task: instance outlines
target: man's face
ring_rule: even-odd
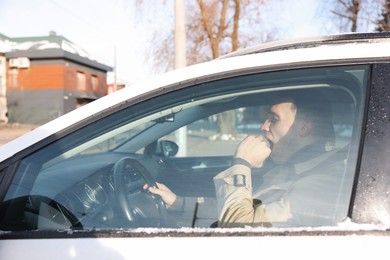
[[[261,128],[265,134],[265,138],[270,141],[272,150],[271,155],[274,161],[278,163],[282,163],[290,157],[293,152],[295,152],[297,147],[299,146],[298,141],[297,127],[294,127],[294,125],[296,114],[296,108],[292,102],[284,102],[273,105],[268,112],[268,118],[263,124]]]
[[[274,145],[278,143],[283,137],[287,135],[288,132],[293,124],[295,119],[296,111],[295,107],[292,102],[282,102],[284,103],[279,103],[271,107],[268,112],[268,118],[263,124],[261,128],[264,132],[267,139]]]

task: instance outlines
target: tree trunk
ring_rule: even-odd
[[[351,32],[356,32],[357,30],[357,26],[358,14],[360,10],[360,0],[352,0],[351,15],[352,26],[351,27]]]
[[[226,18],[229,0],[222,0],[221,10],[218,24],[213,26],[211,18],[210,12],[202,0],[197,0],[200,10],[202,18],[203,25],[206,33],[209,40],[213,59],[219,58],[219,46],[224,37],[225,32],[227,27],[226,22]],[[237,138],[237,134],[235,125],[236,123],[236,118],[235,111],[227,111],[217,115],[217,121],[219,128],[219,132],[216,136],[210,137],[213,139],[229,140]],[[232,51],[238,50],[238,29],[240,10],[240,0],[234,0],[235,7],[234,11],[233,30],[231,36]],[[217,30],[213,32],[213,28],[217,28]]]
[[[376,23],[378,24],[376,30],[379,32],[385,32],[390,31],[390,0],[386,0],[383,4],[383,8],[381,17],[383,17]]]

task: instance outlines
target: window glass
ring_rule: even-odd
[[[10,88],[18,88],[18,78],[19,70],[16,68],[11,68],[9,71],[9,78],[8,76],[9,81],[8,81]]]
[[[80,90],[86,90],[86,77],[84,73],[78,71],[76,75],[77,83],[77,89]]]
[[[91,83],[92,89],[93,91],[97,91],[99,86],[99,81],[97,76],[96,75],[92,75],[91,78]]]
[[[357,158],[367,81],[368,66],[349,66],[345,67],[293,70],[242,76],[195,85],[168,94],[160,95],[102,118],[74,132],[21,160],[0,212],[1,229],[9,230],[86,229],[108,229],[150,227],[239,227],[248,226],[281,227],[324,226],[335,225],[346,220]],[[249,158],[238,149],[239,159],[233,157],[239,144],[248,136],[256,136],[246,144],[258,148]],[[161,197],[148,188],[156,184],[170,196]],[[263,158],[261,165],[249,169],[248,164],[254,164],[251,158]]]

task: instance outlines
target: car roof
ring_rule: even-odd
[[[269,52],[285,50],[298,49],[310,48],[317,47],[325,45],[335,45],[357,43],[366,43],[371,42],[374,40],[381,40],[390,38],[390,32],[378,32],[374,33],[348,33],[331,35],[291,39],[270,42],[261,44],[235,51],[219,57],[221,59],[253,54]]]
[[[144,81],[125,88],[103,97],[38,127],[0,147],[0,163],[19,152],[31,146],[44,139],[68,128],[80,121],[94,117],[98,114],[118,104],[123,103],[153,91],[166,91],[172,87],[176,89],[177,85],[191,80],[208,79],[214,76],[222,75],[226,77],[227,73],[232,73],[242,70],[249,70],[265,68],[271,68],[276,66],[280,68],[287,67],[292,64],[302,64],[306,62],[326,62],[339,60],[374,59],[378,61],[384,58],[388,59],[390,55],[390,33],[366,33],[364,34],[349,34],[300,39],[291,41],[282,41],[263,44],[234,52],[215,60],[182,68],[158,75]]]

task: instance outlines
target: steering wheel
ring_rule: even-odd
[[[156,183],[147,169],[138,161],[129,157],[124,157],[117,161],[114,166],[114,186],[116,194],[116,197],[120,207],[128,220],[137,227],[142,227],[142,221],[144,221],[151,217],[157,217],[149,214],[155,214],[157,208],[158,213],[158,221],[157,226],[165,226],[167,222],[167,207],[159,195],[156,195],[143,188],[145,183],[150,187],[157,187]]]

